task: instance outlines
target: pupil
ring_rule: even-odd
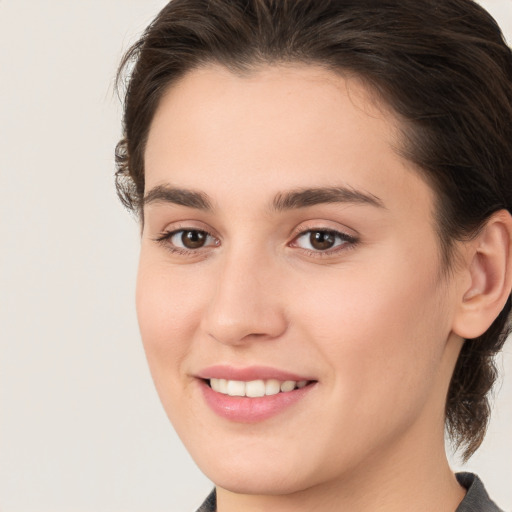
[[[206,238],[206,233],[199,231],[185,231],[182,235],[182,242],[184,246],[190,249],[200,248],[204,245]]]
[[[334,246],[335,240],[335,236],[332,232],[324,231],[319,231],[310,233],[310,242],[312,246],[316,249],[321,250],[325,250],[330,248]]]

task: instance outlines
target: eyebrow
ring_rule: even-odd
[[[192,190],[176,188],[166,185],[160,185],[151,189],[144,197],[143,202],[143,206],[153,203],[169,203],[201,210],[206,211],[212,211],[212,206],[208,196],[204,193]]]
[[[324,187],[299,189],[276,194],[271,204],[271,210],[278,212],[309,207],[320,204],[339,203],[363,204],[386,209],[381,199],[372,194],[343,186],[336,187]],[[210,212],[214,210],[207,194],[195,190],[177,188],[167,185],[159,185],[150,190],[144,197],[143,206],[154,203],[169,203]]]
[[[342,187],[327,187],[300,189],[284,193],[277,194],[272,203],[272,209],[276,211],[282,211],[309,207],[315,205],[329,203],[347,203],[364,204],[385,209],[384,203],[375,195],[348,187],[340,186]]]

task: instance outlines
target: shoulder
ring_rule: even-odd
[[[456,476],[460,484],[467,489],[466,496],[457,509],[456,512],[503,512],[490,498],[481,480],[475,475],[471,473],[457,473]]]

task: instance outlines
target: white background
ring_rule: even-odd
[[[120,134],[120,105],[113,91],[113,79],[119,58],[166,2],[162,0],[0,0],[0,397],[0,512],[35,512],[194,511],[212,486],[194,465],[170,427],[153,387],[139,338],[134,309],[134,285],[138,248],[137,224],[119,205],[113,188],[113,149]],[[512,347],[510,342],[501,365],[504,375],[487,441],[465,469],[480,473],[495,500],[507,511],[512,510]],[[512,0],[489,0],[481,2],[494,14],[512,41]]]

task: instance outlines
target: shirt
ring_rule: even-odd
[[[466,496],[457,508],[455,512],[503,512],[489,497],[482,482],[476,475],[469,473],[457,473],[456,476],[459,483],[468,490]],[[216,512],[216,494],[214,489],[196,512]]]
[[[465,497],[455,512],[503,512],[489,497],[481,480],[476,475],[469,473],[457,473],[456,476],[459,483],[468,490]]]

